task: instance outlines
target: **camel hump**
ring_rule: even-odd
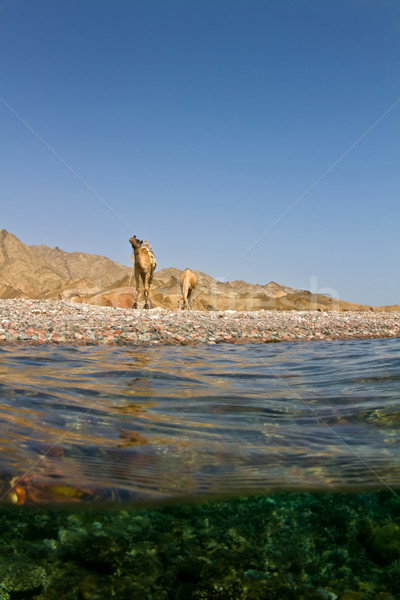
[[[195,288],[197,283],[197,279],[195,275],[191,270],[190,268],[186,268],[184,272],[182,273],[180,281],[181,285],[185,285],[184,284],[186,281],[193,290]]]
[[[154,270],[157,264],[156,259],[154,252],[151,247],[147,244],[143,245],[142,248],[146,250],[149,256],[152,267],[153,267]]]

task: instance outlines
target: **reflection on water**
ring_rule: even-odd
[[[400,400],[398,391],[400,374],[400,340],[394,339],[339,342],[287,343],[268,345],[125,348],[106,347],[0,347],[0,475],[3,490],[2,501],[26,503],[93,501],[141,502],[183,497],[260,492],[267,490],[350,489],[357,490],[400,486]]]

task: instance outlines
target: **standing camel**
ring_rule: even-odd
[[[191,304],[192,294],[197,284],[197,280],[195,274],[188,268],[186,268],[181,277],[180,282],[182,297],[183,304],[182,305],[182,309],[191,308]]]
[[[146,309],[150,308],[149,304],[150,290],[156,265],[157,265],[154,253],[146,240],[143,245],[143,241],[136,238],[136,236],[132,236],[129,240],[132,246],[134,254],[134,270],[136,286],[135,291],[135,299],[133,304],[133,308],[137,309],[138,305],[140,278],[142,281],[145,301],[144,308]]]

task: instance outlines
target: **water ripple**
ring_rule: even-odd
[[[268,345],[169,347],[0,347],[0,466],[1,500],[27,503],[112,502],[146,502],[192,496],[212,496],[265,491],[272,489],[349,489],[357,491],[385,486],[400,487],[400,403],[398,382],[400,378],[400,340],[396,339],[278,344]]]

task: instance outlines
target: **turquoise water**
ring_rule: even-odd
[[[73,600],[103,598],[163,600],[172,599],[364,600],[400,598],[400,339],[283,343],[267,345],[127,348],[0,346],[0,599]]]

